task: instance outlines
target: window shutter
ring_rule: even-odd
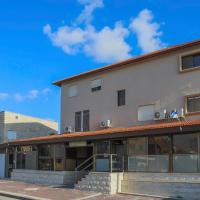
[[[78,89],[76,85],[72,86],[70,86],[68,90],[68,96],[71,97],[77,96],[78,92]]]
[[[89,131],[89,110],[85,110],[84,112],[83,110],[83,131]]]
[[[117,96],[118,100],[118,106],[122,106],[125,105],[125,98],[126,94],[125,90],[121,90],[117,91],[118,98]]]
[[[81,130],[81,126],[82,122],[81,117],[81,112],[76,112],[75,115],[75,132],[80,132]]]

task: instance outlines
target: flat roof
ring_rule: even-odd
[[[121,67],[128,64],[136,63],[145,62],[158,56],[166,54],[179,50],[189,47],[195,46],[200,44],[200,40],[196,40],[189,42],[173,46],[159,50],[146,54],[139,56],[135,57],[122,61],[112,64],[99,68],[85,72],[80,74],[63,79],[55,82],[53,84],[60,87],[63,83],[67,83],[71,81],[76,80],[92,75],[94,75],[101,72],[105,72],[120,68]]]
[[[146,135],[165,134],[170,134],[184,132],[191,132],[200,131],[200,120],[182,121],[175,121],[175,119],[171,119],[174,121],[162,123],[158,123],[146,125],[139,125],[130,127],[112,128],[104,129],[95,131],[83,132],[66,133],[58,135],[52,135],[32,138],[24,139],[20,139],[7,143],[7,145],[24,145],[33,144],[61,142],[74,141],[90,140],[103,139],[124,138],[127,137]]]

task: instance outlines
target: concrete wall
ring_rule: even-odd
[[[200,174],[178,174],[156,173],[134,173],[128,172],[130,173],[124,173],[124,176],[121,185],[121,191],[118,192],[126,193],[142,195],[148,195],[166,197],[179,198],[187,200],[198,200],[200,195]]]
[[[84,78],[67,84],[63,84],[61,88],[61,132],[64,132],[65,126],[70,126],[74,127],[75,112],[90,109],[90,130],[96,130],[100,129],[99,125],[100,121],[110,119],[113,127],[132,126],[136,124],[153,123],[153,121],[141,122],[138,121],[138,106],[142,105],[155,104],[155,110],[166,109],[171,110],[175,108],[178,109],[184,107],[184,99],[185,95],[200,93],[200,70],[191,71],[186,73],[182,73],[179,71],[180,65],[179,61],[179,56],[183,53],[189,52],[195,50],[200,50],[200,46],[185,49],[158,57],[146,62],[135,64],[129,64],[123,68],[104,73],[100,73],[95,76]],[[126,89],[126,106],[117,107],[117,91],[122,89]],[[98,78],[102,79],[102,89],[97,92],[91,92],[91,80],[98,79]],[[68,97],[68,88],[73,85],[78,85],[78,95],[74,97]],[[192,116],[187,116],[187,119],[200,119],[200,115],[194,115]]]
[[[16,113],[8,112],[0,112],[0,142],[6,142],[7,140],[7,132],[10,131],[15,131],[17,134],[17,139],[35,137],[39,136],[48,135],[52,133],[57,133],[58,129],[58,123],[56,122],[41,119],[27,116]]]

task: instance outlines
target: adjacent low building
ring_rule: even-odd
[[[58,81],[54,84],[61,87],[61,134],[28,139],[21,139],[10,142],[1,146],[8,159],[7,163],[13,163],[12,179],[45,183],[70,185],[80,189],[114,193],[118,192],[177,197],[188,199],[198,199],[200,192],[200,85],[200,40],[191,42],[175,46],[140,56]],[[84,179],[83,174],[88,174]]]
[[[20,114],[12,112],[5,111],[1,111],[0,114],[0,143],[10,142],[10,141],[18,139],[22,139],[36,137],[43,136],[51,134],[57,134],[58,132],[58,123],[54,121],[43,119],[33,117]]]

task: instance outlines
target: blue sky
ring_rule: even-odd
[[[60,112],[60,89],[50,84],[54,81],[123,59],[145,53],[168,46],[189,41],[200,38],[200,4],[199,0],[124,0],[27,0],[19,0],[15,1],[7,0],[1,1],[0,12],[0,67],[1,71],[0,88],[0,110],[7,110],[44,118],[59,120]]]

